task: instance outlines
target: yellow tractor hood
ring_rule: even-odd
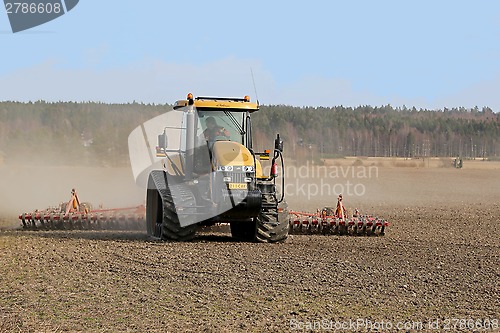
[[[214,166],[253,166],[254,164],[253,156],[247,148],[241,144],[237,142],[229,141],[218,141],[213,144],[212,152],[213,156],[213,162]]]

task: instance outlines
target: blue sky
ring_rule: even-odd
[[[67,14],[44,25],[16,34],[11,33],[6,11],[0,10],[0,36],[2,55],[0,65],[0,100],[96,101],[118,102],[172,103],[191,91],[196,95],[255,96],[251,73],[252,68],[260,101],[265,104],[318,105],[403,105],[427,108],[489,106],[500,112],[500,1],[473,1],[309,1],[297,3],[281,1],[182,1],[80,0],[79,4]]]

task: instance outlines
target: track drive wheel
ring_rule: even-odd
[[[146,204],[146,225],[148,235],[157,238],[161,238],[162,240],[187,241],[192,240],[195,236],[197,228],[195,224],[182,228],[179,221],[178,208],[182,206],[183,214],[188,215],[195,212],[196,208],[193,207],[196,203],[192,192],[187,186],[180,184],[175,185],[175,191],[172,192],[168,185],[168,180],[166,175],[163,171],[155,170],[150,173],[148,185]]]

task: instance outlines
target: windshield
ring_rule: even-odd
[[[202,111],[198,110],[199,122],[198,131],[197,135],[203,135],[208,141],[227,140],[238,142],[243,144],[244,132],[243,128],[245,112],[231,112],[226,110],[216,111]]]

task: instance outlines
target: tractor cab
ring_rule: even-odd
[[[191,171],[198,175],[212,171],[217,171],[237,165],[246,167],[246,169],[254,171],[257,178],[264,178],[275,177],[271,175],[264,175],[261,160],[269,160],[270,150],[258,153],[253,151],[252,136],[251,114],[259,110],[258,103],[251,102],[249,95],[242,98],[200,97],[193,98],[193,94],[188,94],[187,99],[175,101],[174,110],[183,111],[179,149],[182,161],[178,164],[183,168],[192,165],[192,170],[186,170],[189,176]],[[164,132],[158,136],[158,145],[156,149],[156,157],[167,157],[168,147],[167,127]],[[170,173],[177,168],[168,160],[165,167]],[[282,150],[282,143],[279,138],[276,146]]]
[[[192,94],[188,94],[187,100],[179,100],[174,105],[174,110],[184,109],[188,110],[190,106],[194,108],[197,114],[196,129],[196,135],[198,139],[206,140],[210,147],[217,141],[230,141],[237,142],[249,148],[252,146],[251,139],[251,129],[250,114],[259,110],[258,104],[250,102],[249,96],[245,96],[243,99],[233,98],[207,97],[196,97],[194,100]],[[187,126],[186,118],[184,122]]]

